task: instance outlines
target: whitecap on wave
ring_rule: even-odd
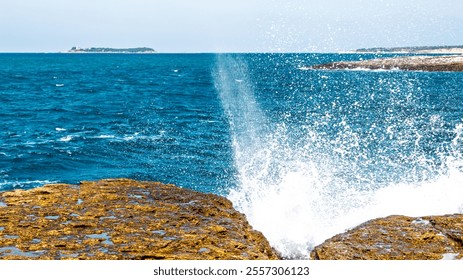
[[[22,181],[14,180],[5,180],[2,182],[0,182],[0,190],[10,189],[25,188],[30,188],[42,186],[44,185],[58,183],[57,181],[45,180],[26,180]]]
[[[99,135],[94,138],[101,139],[113,139],[117,137],[113,135],[109,135],[104,134],[100,135]]]
[[[72,135],[69,135],[59,138],[59,141],[63,142],[67,142],[71,141],[74,137]]]

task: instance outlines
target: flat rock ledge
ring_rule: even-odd
[[[454,215],[434,216],[415,218],[403,216],[392,216],[371,220],[352,229],[327,240],[322,244],[315,247],[311,254],[311,259],[322,260],[416,260],[463,259],[463,214],[452,214]]]
[[[329,70],[340,69],[361,69],[384,70],[399,70],[422,71],[463,71],[463,56],[410,56],[391,58],[374,59],[370,60],[354,61],[343,61],[317,65],[310,67],[312,69],[325,69]]]
[[[17,190],[0,193],[0,259],[100,259],[104,260],[121,259],[234,259],[278,259],[278,256],[261,233],[252,229],[244,215],[234,210],[231,202],[225,198],[211,194],[207,194],[154,182],[142,182],[126,179],[111,179],[92,182],[83,182],[77,185],[61,184],[53,184],[30,190]]]

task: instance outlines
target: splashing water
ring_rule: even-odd
[[[291,110],[280,112],[281,118],[269,117],[273,113],[261,108],[262,101],[258,99],[248,63],[243,57],[231,55],[218,55],[214,77],[224,111],[229,121],[237,181],[237,186],[230,191],[228,196],[238,210],[246,214],[253,227],[263,232],[273,246],[286,258],[308,258],[311,248],[338,233],[373,218],[396,214],[415,216],[463,212],[463,158],[461,152],[463,137],[463,124],[457,122],[451,130],[439,114],[423,114],[417,96],[420,92],[413,83],[394,76],[387,80],[381,77],[376,79],[375,87],[368,87],[357,79],[356,84],[368,98],[361,98],[345,95],[343,101],[335,98],[325,104],[305,103],[304,110],[298,109],[298,115],[305,113],[305,119],[296,123]],[[313,84],[319,83],[330,74],[313,71],[305,77]],[[311,92],[332,95],[325,80],[318,88],[311,87]],[[355,118],[365,120],[361,129],[356,123]],[[361,115],[366,112],[381,114],[375,117]],[[375,100],[382,92],[389,97]],[[339,92],[344,89],[332,86]],[[442,140],[442,135],[446,135],[448,140]],[[349,88],[348,82],[341,85]]]

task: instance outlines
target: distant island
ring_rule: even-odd
[[[463,45],[458,46],[431,46],[409,47],[398,47],[386,48],[382,47],[372,48],[363,48],[355,50],[355,52],[366,53],[412,53],[431,54],[435,53],[436,54],[463,54]]]
[[[84,48],[76,47],[72,47],[71,49],[66,52],[71,53],[116,53],[137,54],[145,54],[156,53],[155,49],[145,47],[129,48],[116,48],[98,47]]]

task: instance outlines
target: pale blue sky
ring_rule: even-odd
[[[73,46],[88,47],[97,46],[116,47],[151,47],[160,52],[321,52],[346,51],[364,47],[377,47],[439,45],[463,45],[463,0],[323,0],[319,1],[301,0],[286,1],[266,0],[98,0],[0,0],[0,52],[46,52],[65,51]]]

